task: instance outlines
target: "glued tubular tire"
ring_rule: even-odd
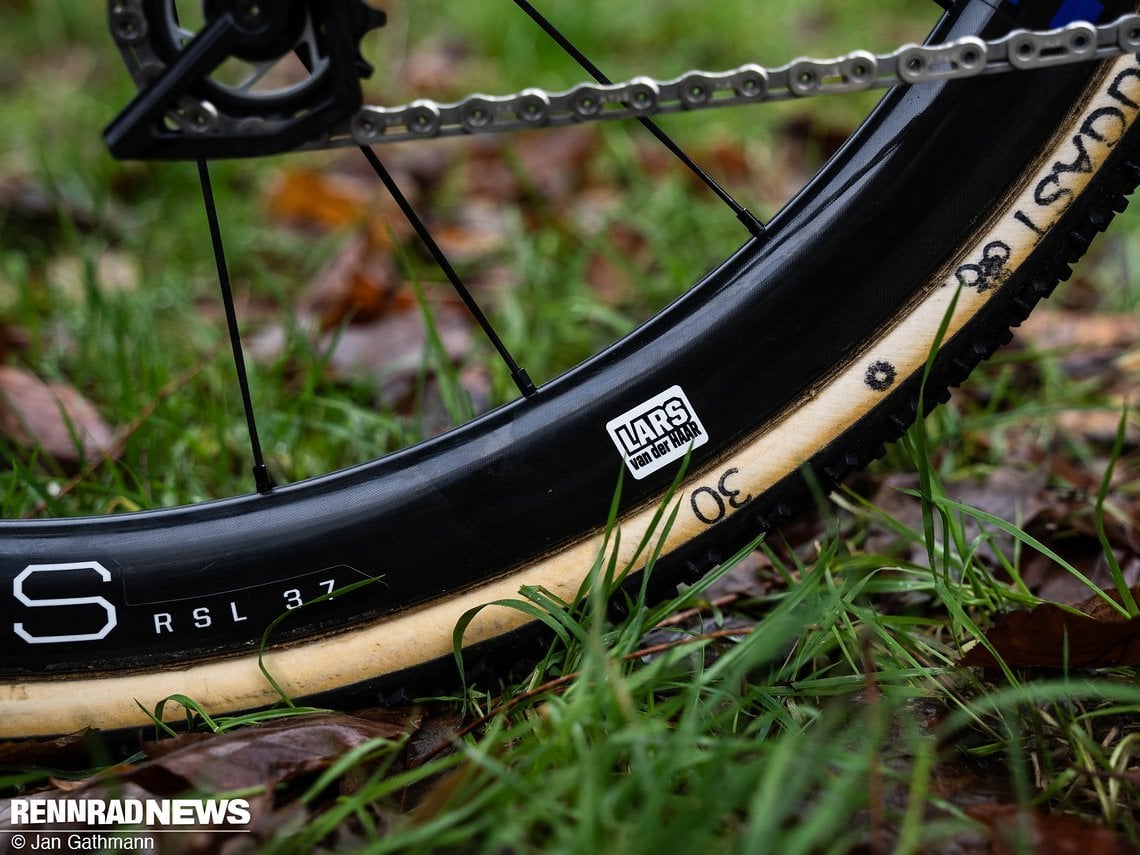
[[[926,398],[962,380],[1060,280],[1140,179],[1140,64],[1135,58],[892,90],[845,146],[772,222],[764,239],[753,239],[687,293],[631,335],[538,391],[435,439],[365,465],[273,491],[189,507],[102,518],[0,523],[0,738],[52,735],[91,726],[119,730],[147,724],[140,707],[181,692],[217,712],[257,708],[278,699],[259,669],[257,652],[264,628],[286,608],[366,578],[377,582],[299,611],[277,629],[264,663],[294,698],[381,700],[443,677],[457,620],[468,610],[534,584],[571,599],[592,564],[619,472],[626,466],[620,518],[623,544],[636,545],[691,445],[691,461],[679,494],[681,508],[655,572],[676,583],[705,571],[730,551],[790,514],[807,496],[800,468],[805,463],[826,487],[875,456],[915,418],[919,381],[937,331],[957,298]],[[1064,23],[1062,0],[961,0],[931,34],[931,42]],[[525,614],[488,607],[464,636],[474,657],[519,660]],[[1132,4],[1109,2],[1098,23],[1134,10]]]

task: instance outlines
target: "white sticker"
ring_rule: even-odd
[[[709,438],[699,418],[680,386],[676,385],[607,422],[607,430],[634,477],[642,479],[673,461],[683,458],[689,451],[705,444]]]

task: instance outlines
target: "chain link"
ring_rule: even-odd
[[[447,104],[424,99],[399,107],[364,106],[347,127],[317,144],[319,148],[351,144],[373,145],[386,142],[511,131],[784,100],[1017,71],[1087,61],[1140,51],[1140,15],[1128,15],[1100,27],[1081,21],[1051,30],[1019,30],[989,42],[970,36],[940,45],[906,45],[886,55],[857,51],[832,59],[800,58],[774,69],[750,63],[724,72],[691,71],[666,81],[643,77],[609,85],[583,84],[559,93],[532,88],[504,96],[472,95]]]

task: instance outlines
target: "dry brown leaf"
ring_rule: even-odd
[[[37,798],[60,800],[136,799],[146,801],[201,793],[210,794],[260,790],[260,794],[242,796],[249,804],[251,819],[247,826],[229,829],[233,834],[189,830],[164,840],[162,851],[205,853],[228,852],[235,841],[248,852],[252,842],[269,840],[286,824],[303,824],[308,810],[299,802],[277,805],[282,796],[281,785],[322,772],[351,750],[374,739],[400,740],[419,726],[419,718],[411,712],[406,719],[381,720],[344,715],[321,715],[282,719],[221,736],[193,734],[146,746],[153,758],[134,766],[118,768],[85,781],[37,794]],[[10,807],[0,802],[0,828],[10,820]]]
[[[45,382],[29,372],[13,366],[0,365],[0,434],[26,447],[37,447],[54,459],[65,464],[75,464],[85,457],[92,457],[109,452],[113,442],[113,431],[94,405],[76,390],[66,384]]]
[[[390,254],[378,248],[367,234],[358,234],[343,244],[335,256],[319,271],[297,303],[300,316],[318,316],[320,330],[336,329],[346,321],[357,323],[369,323],[379,319],[391,306],[393,298],[400,281]]]
[[[375,721],[344,715],[322,715],[283,719],[219,736],[191,735],[174,740],[171,748],[160,742],[147,749],[157,755],[151,761],[139,765],[126,776],[158,795],[173,795],[190,788],[208,792],[221,792],[266,785],[270,787],[322,770],[349,750],[371,739],[400,739],[409,731],[409,725]]]
[[[422,365],[428,340],[422,314],[417,306],[409,305],[399,310],[391,311],[371,324],[352,325],[328,335],[318,344],[323,353],[330,349],[329,368],[335,378],[375,376],[381,399],[391,403],[402,401],[413,391]],[[465,311],[449,303],[434,308],[434,319],[447,357],[454,361],[458,360],[471,348],[472,338],[470,321]]]
[[[276,785],[323,770],[345,753],[372,739],[400,740],[417,726],[417,720],[385,721],[346,715],[329,714],[280,719],[227,734],[188,734],[144,746],[150,759],[132,766],[116,767],[86,781],[69,783],[65,792],[49,792],[49,797],[97,798],[107,795],[118,795],[121,787],[131,785],[148,797],[173,797],[189,791],[212,793],[261,787],[271,790]]]
[[[1066,568],[1045,555],[1032,551],[1022,555],[1021,577],[1029,589],[1042,600],[1057,603],[1075,605],[1088,597],[1089,587]],[[1103,589],[1112,588],[1113,581],[1103,548],[1095,537],[1069,535],[1051,544],[1061,557],[1078,570],[1091,582]],[[1140,583],[1140,566],[1134,565],[1129,557],[1121,564],[1126,583],[1130,585]],[[1030,530],[1030,534],[1046,542],[1050,541],[1050,533]]]
[[[1105,377],[1112,379],[1115,374],[1126,373],[1140,336],[1140,317],[1133,313],[1109,313],[1056,309],[1041,307],[1035,311],[1018,330],[1019,340],[1028,343],[1038,350],[1059,352],[1059,363],[1069,375],[1076,377]]]
[[[1072,410],[1058,414],[1055,420],[1057,427],[1070,434],[1080,436],[1086,440],[1104,445],[1111,445],[1114,441],[1118,431],[1122,411],[1114,409],[1097,409],[1095,410]],[[1133,413],[1126,425],[1125,432],[1125,441],[1130,446],[1140,445],[1140,428]]]
[[[1051,603],[1044,603],[1031,610],[1013,612],[986,633],[986,638],[1006,664],[1014,667],[1077,668],[1098,668],[1140,664],[1140,617],[1125,619],[1098,596],[1093,596],[1075,607],[1081,614]],[[997,659],[980,643],[962,657],[960,664],[973,667],[997,668]],[[1140,596],[1139,587],[1133,590],[1133,596]]]
[[[283,220],[310,225],[325,230],[335,230],[362,222],[368,213],[372,192],[371,188],[356,180],[326,172],[306,170],[285,170],[279,174],[268,190],[266,204],[272,215]]]
[[[0,363],[6,362],[10,354],[18,353],[26,349],[30,340],[30,336],[26,330],[0,321]]]
[[[432,229],[433,237],[448,259],[457,263],[483,260],[487,256],[506,248],[507,224],[500,206],[483,201],[471,200],[464,206],[459,222],[439,224]]]
[[[430,92],[439,98],[454,89],[464,89],[468,74],[467,62],[469,51],[465,43],[454,38],[438,38],[420,45],[398,65],[400,83],[411,92]]]
[[[368,233],[359,233],[341,247],[337,255],[321,270],[298,301],[297,324],[312,337],[314,350],[328,356],[328,373],[335,381],[368,376],[375,379],[380,399],[394,406],[405,402],[416,387],[429,341],[419,302],[414,291],[403,283],[390,253],[377,245]],[[441,301],[431,309],[447,359],[457,361],[467,353],[472,344],[471,317],[444,286],[429,285],[427,290]],[[281,324],[269,324],[249,340],[249,352],[259,360],[279,359],[288,344],[288,333]]]
[[[617,263],[608,255],[602,252],[596,252],[591,255],[586,264],[585,273],[586,282],[606,305],[622,305],[637,293],[635,279],[627,268]]]
[[[1105,828],[1074,816],[1048,814],[1016,805],[991,803],[967,807],[967,814],[989,828],[993,855],[1013,855],[1027,851],[1042,855],[1110,855],[1132,853],[1137,851],[1127,839]]]
[[[1058,350],[1104,348],[1111,349],[1131,348],[1140,338],[1140,316],[1130,313],[1113,314],[1055,309],[1042,305],[1036,309],[1018,329],[1019,337],[1030,342],[1037,348],[1043,350]]]
[[[325,170],[289,170],[281,172],[266,192],[265,205],[270,216],[295,226],[325,232],[355,228],[367,235],[371,251],[384,250],[391,252],[395,245],[408,239],[413,233],[410,224],[391,195],[385,192],[374,174],[361,168],[366,166],[362,160],[358,163],[350,161],[338,167],[339,171]],[[389,163],[388,168],[404,194],[416,205],[422,179],[399,166]],[[401,164],[407,161],[412,169],[431,173],[431,167],[409,157],[392,158]]]
[[[977,509],[1014,521],[1023,528],[1027,528],[1049,509],[1052,498],[1046,490],[1046,474],[1039,470],[1010,465],[993,469],[982,479],[967,478],[945,485],[948,497]],[[912,473],[891,473],[885,477],[872,497],[872,504],[884,514],[917,532],[922,530],[923,519],[920,499],[903,491],[915,491],[920,487],[918,476]],[[873,527],[869,535],[867,548],[872,551],[890,551],[898,536],[888,528]],[[995,544],[1012,556],[1012,544],[995,535],[995,541],[981,544],[977,555],[996,564]],[[908,560],[921,564],[928,560],[925,549],[920,543],[913,543],[909,549]],[[967,517],[963,521],[969,540],[978,537],[983,527],[974,519]],[[941,536],[941,521],[937,514],[934,521],[936,536]]]
[[[588,165],[597,158],[603,150],[602,137],[597,127],[580,127],[566,129],[548,138],[544,135],[527,135],[519,139],[514,152],[518,159],[520,170],[538,189],[547,200],[554,202],[565,201],[573,194],[581,190],[588,176]]]
[[[745,186],[751,180],[753,173],[752,165],[749,161],[747,148],[737,140],[719,140],[712,145],[707,155],[701,158],[715,167],[717,176],[730,186]]]
[[[49,739],[33,740],[25,740],[17,742],[0,742],[0,766],[11,767],[21,767],[38,766],[59,769],[81,768],[90,763],[93,732],[86,730]]]
[[[1024,526],[1044,512],[1050,504],[1045,496],[1046,474],[1038,470],[1003,466],[993,470],[983,479],[965,479],[954,483],[947,489],[951,496],[958,502],[991,514],[1001,516],[1008,515],[1016,517],[1020,524]]]
[[[466,170],[466,190],[468,197],[488,201],[513,203],[537,193],[541,199],[560,211],[583,189],[588,172],[586,168],[601,148],[601,137],[596,128],[580,127],[566,129],[550,135],[528,135],[509,142],[487,136],[476,141],[468,158]]]

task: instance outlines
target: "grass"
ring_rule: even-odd
[[[351,796],[338,798],[316,822],[273,839],[266,851],[306,851],[354,816],[393,811],[419,779],[434,783],[419,809],[408,820],[385,824],[363,851],[654,851],[669,845],[677,851],[846,851],[863,832],[850,826],[851,815],[866,807],[865,784],[885,731],[888,710],[917,691],[898,673],[873,703],[846,709],[828,698],[851,694],[844,678],[819,665],[844,649],[865,647],[851,618],[871,574],[848,575],[842,580],[822,568],[768,605],[762,625],[691,639],[676,630],[676,642],[652,658],[638,652],[639,639],[658,622],[691,605],[714,580],[712,576],[668,604],[654,608],[637,601],[624,621],[613,623],[602,606],[619,578],[603,553],[595,567],[584,609],[551,609],[568,643],[555,642],[543,670],[575,674],[552,690],[519,696],[485,721],[478,741],[460,742],[443,756],[400,775],[377,774]],[[372,764],[401,746],[375,746]],[[720,569],[722,575],[751,552],[747,549]],[[315,787],[307,794],[314,802],[327,792]],[[837,626],[836,634],[815,632],[818,626]],[[855,688],[867,688],[865,678],[854,677]],[[532,603],[550,609],[550,602],[536,597]]]
[[[577,606],[560,603],[534,588],[515,602],[551,625],[554,639],[535,670],[512,683],[474,682],[454,697],[424,703],[428,716],[463,710],[469,722],[427,746],[422,735],[365,741],[330,768],[276,794],[294,812],[274,818],[260,843],[266,851],[305,852],[324,847],[364,851],[849,851],[861,846],[924,853],[982,833],[965,808],[972,801],[1015,802],[1086,817],[1140,844],[1135,816],[1136,674],[1126,666],[1043,678],[1008,668],[997,678],[955,666],[962,651],[1005,613],[1039,602],[1022,573],[1038,553],[1077,575],[1088,569],[1069,553],[1074,531],[1030,531],[1014,513],[999,518],[954,499],[961,483],[1059,457],[1075,465],[1048,482],[1096,517],[1094,531],[1126,612],[1136,613],[1104,527],[1135,494],[1135,446],[1060,430],[1057,414],[1107,406],[1106,375],[1077,383],[1058,363],[1016,350],[983,367],[970,389],[916,428],[864,477],[825,501],[810,538],[763,541],[662,605],[633,590],[621,615],[605,607],[623,572],[602,552]],[[0,79],[7,83],[0,134],[0,178],[28,180],[51,200],[46,224],[28,204],[3,207],[0,320],[17,331],[6,359],[83,391],[125,435],[123,451],[75,490],[59,494],[74,470],[9,440],[0,440],[2,515],[100,513],[197,501],[248,490],[246,438],[218,325],[199,322],[217,314],[192,174],[180,165],[119,165],[103,155],[97,133],[131,88],[107,50],[99,5],[42,1],[6,10],[0,41]],[[526,182],[523,143],[488,161],[520,184],[524,210],[504,217],[505,247],[463,268],[491,296],[496,321],[509,344],[526,343],[529,370],[544,380],[626,331],[741,240],[723,213],[673,170],[658,174],[639,137],[608,127],[597,139],[571,203],[622,190],[619,200],[589,209],[587,227]],[[298,234],[265,211],[266,189],[283,169],[325,162],[306,155],[299,161],[219,165],[216,178],[243,315],[255,335],[284,317],[282,353],[255,366],[254,387],[266,447],[277,476],[289,480],[375,456],[425,433],[426,416],[379,399],[372,380],[330,377],[331,348],[314,343],[297,314],[298,295],[346,240],[346,232]],[[922,32],[902,0],[869,11],[849,2],[773,4],[760,23],[732,2],[710,7],[695,28],[693,4],[661,1],[648,21],[635,3],[606,20],[599,2],[577,3],[563,23],[612,61],[611,76],[788,60],[794,54],[892,46]],[[401,101],[407,66],[445,45],[482,45],[493,64],[472,56],[440,84],[443,98],[471,88],[498,92],[537,82],[557,89],[582,75],[491,3],[424,3],[370,40],[384,62],[372,87],[375,96]],[[742,155],[765,179],[742,191],[758,212],[779,204],[767,177],[789,167],[786,128],[807,107],[787,104],[768,113],[667,121],[669,129],[704,153],[748,127]],[[1129,277],[1139,245],[1134,214],[1116,226],[1076,291],[1095,285],[1099,306],[1133,312],[1139,300]],[[465,408],[464,363],[454,364],[437,329],[413,379],[417,403],[428,401],[437,377],[448,418]],[[466,213],[472,154],[447,148],[438,156],[448,176],[421,187],[443,219]],[[418,308],[431,304],[436,273],[405,243],[401,262]],[[865,102],[826,102],[807,146],[852,125]],[[884,507],[882,483],[899,476],[924,499],[925,515]],[[608,295],[582,285],[602,262],[645,288]],[[265,718],[207,719],[178,697],[201,728],[224,733]],[[503,371],[491,369],[491,402],[511,394]],[[10,789],[43,780],[43,771],[0,777]],[[818,154],[795,149],[792,167],[809,171]],[[760,584],[742,591],[732,574],[749,567]],[[508,289],[478,271],[509,266]]]
[[[618,593],[625,570],[603,549],[575,606],[559,604],[539,589],[523,590],[518,607],[541,613],[558,630],[542,663],[526,678],[494,693],[476,684],[448,703],[467,705],[469,724],[410,751],[408,741],[384,739],[364,743],[293,797],[296,818],[267,834],[260,844],[266,852],[308,852],[325,845],[361,852],[465,851],[564,852],[736,851],[844,852],[870,845],[905,852],[928,852],[978,834],[965,809],[982,793],[993,799],[1040,805],[1090,816],[1136,840],[1133,788],[1128,781],[1140,692],[1130,671],[1042,680],[1008,672],[1002,689],[984,684],[954,665],[961,641],[980,635],[978,624],[1028,598],[981,566],[961,515],[947,513],[945,543],[929,544],[931,553],[948,557],[932,575],[926,567],[892,563],[848,545],[858,530],[859,511],[837,517],[808,555],[760,545],[783,584],[718,616],[707,600],[713,587],[753,553],[753,544],[671,601],[653,606],[636,593],[621,619],[604,605]],[[698,606],[706,622],[675,623],[675,616]],[[656,538],[669,526],[669,505],[664,505]],[[918,598],[923,606],[899,609],[898,600]],[[922,545],[925,534],[915,529],[904,534]],[[232,723],[206,721],[217,732]]]

